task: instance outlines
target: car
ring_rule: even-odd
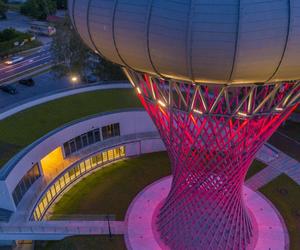
[[[0,89],[5,92],[10,94],[13,95],[17,94],[17,91],[15,87],[11,85],[0,85]]]
[[[10,65],[14,64],[18,62],[22,62],[20,61],[24,60],[24,57],[20,56],[14,56],[4,62],[6,65]]]
[[[35,85],[35,81],[31,78],[26,78],[28,79],[23,79],[19,80],[19,83],[26,86],[34,86]]]
[[[88,77],[87,75],[87,82],[90,83],[95,83],[99,80],[98,79],[97,77],[93,75],[89,75]]]

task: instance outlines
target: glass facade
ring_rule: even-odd
[[[15,188],[12,195],[13,195],[13,199],[17,207],[25,194],[34,182],[41,176],[38,164],[36,163],[23,177]]]
[[[69,184],[70,184],[81,177],[85,174],[94,169],[102,166],[108,163],[122,158],[126,156],[125,146],[120,146],[122,147],[117,147],[109,150],[98,153],[88,158],[66,170],[63,174],[54,181],[43,196],[39,201],[35,208],[33,215],[33,219],[37,221],[41,219],[43,215],[48,208],[60,193],[67,188]]]
[[[98,128],[99,129],[95,129],[88,132],[80,135],[68,141],[63,144],[65,155],[66,157],[82,149],[83,148],[100,141],[101,140],[100,135],[100,129]]]
[[[103,140],[105,140],[112,137],[119,136],[120,136],[120,127],[119,123],[114,123],[116,124],[112,124],[107,126],[102,127],[102,136]]]
[[[119,123],[115,123],[115,124],[108,125],[101,128],[101,130],[99,128],[92,130],[89,131],[68,141],[63,144],[65,155],[67,157],[80,150],[90,145],[98,142],[101,141],[101,133],[102,131],[102,136],[103,140],[113,137],[118,136],[120,136],[120,127]]]

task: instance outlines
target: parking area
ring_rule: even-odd
[[[61,79],[56,78],[54,74],[49,72],[33,77],[34,82],[35,82],[34,86],[28,87],[30,86],[23,85],[19,83],[10,84],[17,89],[17,94],[11,95],[5,92],[0,90],[0,112],[2,112],[10,107],[27,101],[31,99],[34,99],[40,96],[46,95],[52,92],[55,92],[63,89],[75,87],[82,85],[81,83],[75,83],[77,84],[72,83],[69,79],[65,78]]]
[[[3,30],[7,28],[14,28],[17,30],[24,32],[28,31],[29,27],[30,27],[30,23],[32,20],[28,17],[21,15],[19,12],[9,11],[7,13],[7,19],[5,20],[1,20],[0,23],[0,30]]]

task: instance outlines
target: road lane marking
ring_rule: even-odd
[[[0,79],[1,82],[3,82],[7,80],[11,79],[15,76],[13,75],[18,75],[23,73],[24,72],[29,71],[33,69],[41,66],[42,65],[49,64],[50,66],[51,62],[50,60],[49,62],[45,62],[37,65],[33,65],[32,67],[26,68],[24,70],[17,72],[16,72],[13,74],[9,76],[7,76],[4,78]],[[37,62],[42,61],[46,59],[49,59],[50,57],[48,58],[44,58],[40,60],[36,61]]]
[[[27,58],[25,57],[22,61],[11,65],[7,65],[7,66],[4,64],[5,67],[4,68],[0,68],[0,72],[5,71],[8,69],[17,68],[16,66],[21,66],[21,64],[23,64],[27,62],[29,61],[27,60],[33,60],[40,57],[52,54],[49,52],[45,52],[43,53],[36,53],[37,55],[33,57],[27,57]],[[31,56],[33,56],[32,54]]]
[[[18,65],[18,66],[5,71],[2,73],[9,73],[17,70],[18,69],[23,68],[21,67],[29,66],[34,63],[41,61],[41,60],[50,58],[53,56],[48,55],[44,57],[35,57],[40,59],[36,60],[34,60],[32,59],[23,63],[22,65]]]

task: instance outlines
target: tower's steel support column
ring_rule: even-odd
[[[242,191],[245,176],[257,152],[279,126],[298,105],[300,97],[300,82],[285,82],[266,85],[211,85],[187,83],[154,78],[146,74],[140,74],[130,70],[124,70],[135,88],[141,101],[156,125],[165,144],[172,164],[173,181],[170,193],[161,208],[157,220],[157,228],[163,241],[172,249],[203,249],[207,250],[226,249],[246,249],[251,242],[253,234],[253,223],[243,202]]]

